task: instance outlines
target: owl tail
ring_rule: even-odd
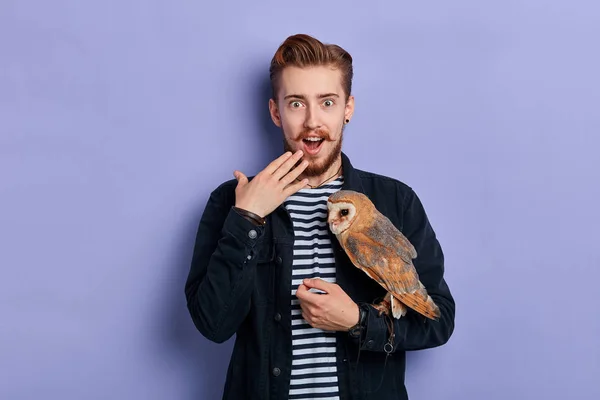
[[[407,306],[413,309],[428,318],[434,320],[438,319],[441,315],[438,307],[433,300],[428,294],[426,290],[422,284],[420,284],[420,288],[411,293],[407,293],[396,295],[397,299],[394,300],[399,300]]]

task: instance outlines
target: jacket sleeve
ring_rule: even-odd
[[[410,309],[405,316],[399,319],[393,319],[394,340],[390,341],[389,319],[385,317],[379,317],[377,310],[370,306],[367,320],[366,329],[361,342],[361,349],[372,351],[418,350],[436,347],[444,344],[448,341],[454,330],[455,302],[448,286],[444,278],[444,259],[443,252],[421,202],[415,192],[411,188],[404,199],[403,232],[416,249],[417,257],[413,262],[418,273],[420,280],[433,300],[439,307],[441,315],[437,321],[431,320]]]
[[[211,193],[198,227],[190,270],[185,286],[185,292],[188,310],[197,329],[208,339],[217,343],[221,343],[231,338],[248,314],[250,307],[254,281],[257,251],[262,239],[264,228],[253,224],[233,210],[233,189],[230,195],[223,185]]]

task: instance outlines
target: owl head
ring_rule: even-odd
[[[329,197],[327,202],[328,212],[328,221],[329,227],[333,234],[338,235],[348,230],[361,214],[371,214],[373,205],[366,195],[355,191],[347,190],[340,190]]]

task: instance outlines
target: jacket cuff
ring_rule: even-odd
[[[367,319],[366,331],[360,347],[363,350],[382,352],[393,352],[404,339],[406,334],[406,325],[404,321],[405,317],[398,319],[390,319],[385,315],[380,316],[379,311],[369,305],[369,313]],[[390,333],[388,325],[392,322],[394,337],[390,339]]]
[[[225,220],[223,227],[223,234],[232,236],[236,239],[245,244],[249,248],[254,248],[257,243],[262,239],[264,232],[264,226],[258,226],[248,220],[231,208]]]

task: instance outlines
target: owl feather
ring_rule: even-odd
[[[331,195],[328,200],[328,223],[331,230],[354,265],[389,292],[381,303],[374,306],[378,309],[397,318],[406,314],[406,306],[431,319],[437,319],[440,315],[439,309],[420,281],[412,260],[418,257],[416,250],[410,242],[392,223],[386,216],[379,212],[366,195],[351,190],[341,190]]]

